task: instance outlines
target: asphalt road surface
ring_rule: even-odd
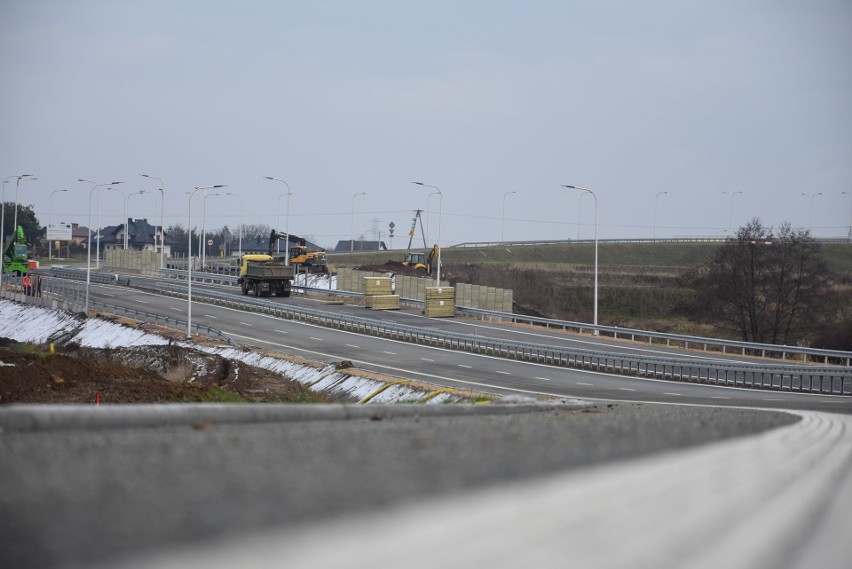
[[[251,346],[290,353],[318,361],[331,362],[349,360],[361,368],[389,375],[419,380],[446,387],[466,388],[505,395],[548,396],[603,400],[698,404],[785,409],[797,409],[852,413],[852,397],[759,390],[684,383],[569,369],[467,353],[379,338],[195,302],[193,306],[193,321],[218,328],[239,342]],[[104,287],[92,285],[91,296],[113,304],[118,304],[185,319],[187,300],[161,296],[122,287]],[[414,315],[397,314],[395,318],[407,318],[417,325],[428,325],[434,321]]]

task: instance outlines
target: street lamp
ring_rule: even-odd
[[[729,235],[732,231],[732,226],[734,203],[734,197],[744,193],[741,191],[731,193],[723,190],[722,195],[730,195],[730,210],[728,228]]]
[[[366,192],[361,192],[353,195],[352,200],[351,222],[350,241],[350,253],[354,252],[354,225],[355,199],[359,196],[366,196]]]
[[[92,183],[94,186],[90,189],[88,218],[88,225],[87,229],[88,233],[87,242],[87,260],[86,283],[85,308],[85,313],[88,314],[89,306],[90,272],[91,274],[91,224],[92,218],[91,214],[92,198],[96,189],[103,186],[117,185],[123,182],[114,182],[101,184],[83,179],[78,179],[78,181]],[[98,241],[99,243],[100,230],[98,230]]]
[[[419,182],[411,182],[414,184],[435,189],[439,196],[439,207],[438,230],[437,246],[438,246],[436,283],[436,287],[440,287],[441,255],[441,229],[442,207],[442,191],[436,186]]]
[[[123,194],[124,198],[124,220],[123,224],[124,228],[123,243],[123,250],[127,251],[128,243],[128,236],[129,228],[127,210],[128,199],[128,195],[126,191],[120,188],[116,188],[108,187],[107,190],[110,191],[119,191]]]
[[[147,194],[151,195],[154,199],[155,214],[154,218],[155,224],[155,237],[154,235],[155,242],[154,244],[156,252],[156,195],[152,193],[145,190],[139,190],[139,191],[128,194],[128,209],[129,207],[129,199],[137,195]],[[127,241],[129,245],[129,236]],[[128,230],[129,228],[129,220],[128,222]]]
[[[598,321],[598,275],[599,271],[598,264],[598,200],[596,195],[592,190],[570,185],[563,185],[562,187],[579,190],[583,192],[587,192],[593,196],[595,203],[595,212],[594,251],[594,322],[595,328],[594,335],[599,335],[599,330],[597,329]]]
[[[430,231],[431,221],[431,197],[436,195],[440,195],[440,192],[436,191],[437,192],[432,192],[427,195],[427,203],[425,229],[425,239],[431,241],[431,235]],[[424,247],[428,246],[424,241]]]
[[[39,179],[31,175],[21,175],[17,177],[16,185],[15,202],[15,206],[13,222],[13,230],[17,232],[17,222],[18,200],[18,190],[19,184],[22,179],[34,181]]]
[[[850,196],[850,214],[849,235],[849,242],[852,243],[852,192],[842,191],[841,194]]]
[[[506,199],[509,195],[516,194],[516,191],[511,191],[504,193],[503,198],[502,210],[501,233],[501,242],[505,242],[505,215]]]
[[[191,247],[192,243],[191,230],[191,199],[198,191],[216,188],[216,189],[226,187],[225,185],[210,185],[212,186],[194,187],[194,191],[189,193],[188,204],[188,221],[187,225],[188,243],[187,272],[187,279],[188,287],[187,300],[188,304],[187,309],[187,330],[186,339],[191,339],[191,321],[192,295],[191,291],[192,275],[192,264]]]
[[[50,193],[49,202],[49,228],[53,226],[52,213],[52,203],[53,195],[57,193],[66,192],[69,190],[65,189],[61,189],[59,190],[55,190]],[[53,259],[52,258],[52,243],[48,239],[49,260]]]
[[[285,266],[289,266],[289,244],[290,240],[289,227],[290,201],[290,197],[292,194],[289,184],[285,180],[269,176],[265,176],[264,178],[269,180],[283,182],[287,188],[287,193],[278,195],[278,225],[280,228],[280,198],[285,195],[288,195],[287,204],[287,214],[286,229],[285,229],[287,237],[285,243]],[[277,254],[280,254],[280,240],[276,240],[276,250]]]
[[[206,199],[212,196],[219,196],[219,193],[215,193],[209,194],[205,192],[203,200],[202,219],[202,229],[201,236],[202,240],[201,255],[201,262],[202,270],[206,270],[206,203]]]
[[[668,194],[667,190],[657,193],[655,197],[654,217],[653,234],[653,241],[656,241],[656,234],[657,216],[657,212],[658,200],[660,196]]]
[[[812,231],[813,226],[812,221],[813,223],[813,201],[814,197],[823,195],[821,191],[810,195],[810,201],[809,224],[809,231]],[[808,194],[802,192],[801,196],[807,196]]]
[[[238,198],[239,206],[239,248],[238,259],[241,259],[242,255],[242,236],[243,232],[242,211],[242,203],[239,194],[235,193],[227,192],[226,195],[233,196]],[[231,251],[232,254],[232,248]]]
[[[160,183],[160,188],[157,189],[161,192],[160,213],[161,213],[160,222],[160,235],[161,269],[165,267],[164,262],[164,252],[165,248],[164,245],[164,184],[163,180],[157,177],[146,174],[141,174],[141,176],[151,179],[157,179]]]
[[[580,192],[578,199],[578,205],[577,212],[578,210],[577,233],[577,240],[580,241],[581,235],[581,223],[582,205],[583,197],[587,194],[584,192]]]

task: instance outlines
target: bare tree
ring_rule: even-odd
[[[782,224],[777,234],[756,218],[738,230],[735,238],[727,242],[712,259],[698,270],[695,284],[698,306],[712,318],[721,320],[745,340],[763,343],[791,343],[801,341],[818,326],[828,305],[830,275],[820,247],[807,230],[793,229],[789,223]]]

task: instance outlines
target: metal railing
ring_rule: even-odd
[[[852,368],[835,366],[746,364],[733,362],[688,362],[673,358],[630,355],[534,344],[444,331],[375,320],[253,298],[243,298],[213,291],[193,291],[193,298],[198,301],[251,311],[357,333],[442,348],[555,366],[685,382],[753,388],[852,395]],[[169,283],[160,283],[159,289],[168,294],[185,297],[186,289]]]
[[[563,331],[590,332],[617,340],[640,341],[649,345],[662,344],[669,347],[746,356],[756,356],[784,361],[800,360],[804,363],[819,361],[826,365],[830,364],[852,366],[852,352],[775,344],[767,344],[683,335],[635,329],[545,318],[466,307],[455,306],[456,314],[483,320],[524,324]],[[236,277],[211,273],[193,273],[193,281],[236,286]],[[309,291],[346,298],[360,298],[363,293],[317,288],[293,286],[294,290],[305,292]],[[85,272],[71,269],[51,269],[64,278],[85,278]],[[112,283],[113,279],[121,285],[126,278],[110,273],[99,273],[97,282]],[[159,273],[170,278],[185,279],[186,271],[162,268]],[[401,298],[401,305],[417,308],[424,306],[424,300]],[[97,273],[92,273],[93,280]]]
[[[67,277],[52,278],[48,276],[43,278],[42,294],[25,294],[21,283],[22,277],[11,277],[5,284],[17,290],[3,290],[0,297],[19,302],[49,308],[63,309],[69,312],[83,312],[85,293],[83,283],[77,282],[67,282]],[[150,324],[186,333],[187,321],[158,314],[94,300],[90,300],[90,309]],[[232,346],[238,345],[229,336],[217,328],[200,323],[193,323],[191,329],[194,334],[225,342]],[[106,284],[116,284],[115,281],[109,280]]]
[[[663,343],[667,346],[718,352],[723,354],[736,353],[743,355],[753,355],[768,358],[779,358],[783,361],[800,357],[805,364],[809,357],[813,360],[821,360],[825,364],[852,365],[852,352],[772,344],[765,344],[740,341],[699,337],[649,331],[543,318],[457,306],[455,313],[483,320],[518,323],[566,331],[572,330],[580,333],[597,331],[599,335],[612,337],[614,339],[628,339],[632,341],[643,341],[652,346],[655,342]]]

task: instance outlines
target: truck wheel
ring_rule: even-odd
[[[244,281],[241,285],[241,291],[243,295],[247,295],[248,293],[248,287],[246,283]]]

